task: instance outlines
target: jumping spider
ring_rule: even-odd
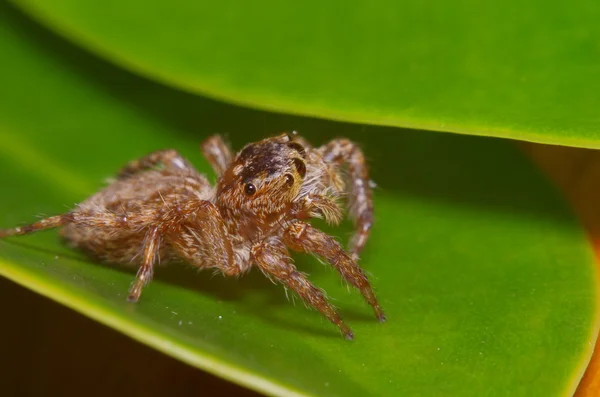
[[[364,157],[358,146],[346,139],[334,140],[316,149],[294,133],[284,134],[247,145],[234,158],[230,149],[219,136],[209,137],[201,146],[204,154],[219,177],[215,188],[185,159],[174,150],[157,151],[124,166],[113,182],[68,213],[50,217],[29,225],[0,231],[0,238],[31,233],[44,229],[63,227],[61,233],[69,244],[104,262],[116,264],[132,263],[140,268],[129,292],[128,301],[138,301],[144,286],[152,279],[154,265],[184,261],[199,268],[213,268],[228,276],[240,275],[256,264],[266,276],[294,291],[309,305],[313,306],[338,327],[347,340],[353,339],[353,334],[321,290],[314,286],[293,264],[287,248],[314,254],[329,262],[350,284],[357,288],[372,307],[378,319],[384,321],[385,317],[365,273],[357,264],[358,255],[367,241],[373,218],[371,188]],[[348,254],[335,239],[306,223],[312,217],[324,218],[330,224],[338,224],[344,215],[337,199],[348,195],[349,216],[355,221],[356,229]],[[345,181],[342,169],[346,164],[350,181]]]

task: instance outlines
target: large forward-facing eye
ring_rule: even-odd
[[[304,161],[299,158],[294,158],[293,161],[297,171],[301,178],[304,178],[306,173],[306,166]]]
[[[247,196],[251,196],[255,194],[256,192],[256,186],[251,183],[246,183],[244,187],[244,191]]]
[[[286,185],[290,187],[293,186],[294,182],[294,177],[290,174],[285,174],[285,179]]]
[[[299,142],[294,141],[287,143],[288,147],[289,147],[297,151],[302,157],[304,160],[306,157],[306,152],[304,148]]]

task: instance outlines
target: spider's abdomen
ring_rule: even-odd
[[[159,171],[147,171],[122,180],[117,180],[79,205],[72,213],[73,222],[64,227],[61,233],[70,245],[85,252],[95,258],[108,263],[125,264],[140,264],[142,259],[142,250],[150,225],[158,225],[165,228],[170,227],[164,217],[173,207],[191,200],[209,200],[212,195],[212,187],[202,175],[166,175]],[[162,263],[175,262],[177,257],[173,252],[167,240],[163,239],[158,252]]]

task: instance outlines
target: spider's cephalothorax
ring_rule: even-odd
[[[314,307],[339,327],[345,338],[352,339],[353,335],[320,289],[314,286],[292,263],[288,249],[316,254],[334,266],[344,279],[359,290],[373,308],[378,319],[384,321],[385,317],[365,274],[357,264],[358,256],[368,239],[373,213],[370,185],[364,157],[360,149],[351,141],[341,138],[315,149],[295,134],[285,134],[247,145],[234,157],[229,148],[219,136],[210,137],[202,145],[202,150],[219,177],[215,188],[174,150],[157,151],[130,163],[121,170],[114,182],[79,205],[71,212],[44,219],[29,225],[0,231],[0,238],[31,233],[39,230],[63,226],[62,235],[73,246],[104,262],[120,264],[134,263],[139,269],[129,294],[129,301],[137,301],[145,284],[151,280],[154,264],[184,261],[199,268],[214,268],[229,276],[239,275],[255,264],[266,275],[294,291],[308,304]],[[339,223],[343,213],[339,203],[340,198],[347,198],[349,213],[357,228],[347,253],[334,238],[306,223],[310,218],[320,217],[333,224]]]

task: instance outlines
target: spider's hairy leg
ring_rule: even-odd
[[[143,288],[151,279],[153,272],[153,268],[160,245],[160,233],[158,227],[154,227],[148,231],[144,240],[144,245],[143,249],[142,262],[138,270],[135,280],[130,288],[127,300],[131,302],[137,302],[140,296]]]
[[[213,267],[218,269],[227,276],[234,276],[240,274],[247,266],[240,264],[233,249],[233,245],[225,224],[216,206],[209,201],[203,200],[191,200],[176,210],[180,213],[175,215],[177,224],[167,236],[170,244],[180,256],[192,265],[201,268]]]
[[[343,321],[335,309],[327,300],[322,290],[314,286],[302,273],[298,272],[296,268],[292,263],[286,248],[280,244],[274,245],[264,242],[252,247],[251,254],[251,258],[267,276],[280,282],[285,286],[296,292],[306,303],[315,308],[320,312],[339,328],[344,337],[351,341],[354,337],[352,331]]]
[[[153,168],[160,164],[168,170],[171,170],[176,173],[189,173],[194,174],[197,172],[193,166],[181,155],[176,150],[170,149],[166,149],[153,152],[141,158],[131,161],[120,170],[117,175],[118,179],[128,178],[138,172]]]
[[[16,236],[30,234],[39,231],[63,226],[72,221],[72,213],[65,213],[67,214],[58,215],[46,218],[31,224],[17,227],[9,229],[0,229],[0,239],[12,236]]]
[[[372,194],[365,157],[359,146],[355,143],[347,139],[336,139],[317,149],[327,163],[342,165],[347,164],[351,180],[351,185],[349,188],[349,210],[350,216],[354,221],[357,229],[349,245],[349,250],[355,260],[364,247],[368,239],[373,221],[373,211]]]
[[[368,279],[364,272],[358,265],[355,260],[350,257],[336,240],[330,236],[306,223],[299,222],[289,224],[284,233],[284,241],[291,248],[296,250],[315,254],[327,260],[341,275],[346,280],[361,292],[366,301],[372,306],[377,317],[381,322],[385,321],[386,317],[377,299]]]
[[[213,168],[218,177],[226,170],[233,157],[231,149],[221,136],[217,135],[213,135],[202,142],[201,146],[202,152]]]

